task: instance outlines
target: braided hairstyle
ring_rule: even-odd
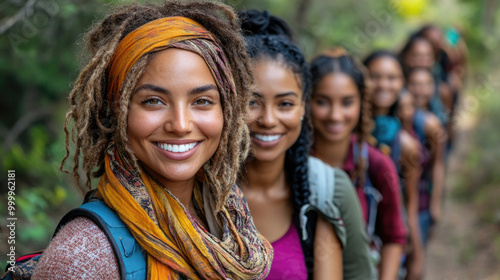
[[[306,109],[304,117],[301,124],[301,131],[299,136],[295,143],[286,151],[285,162],[285,172],[288,183],[291,185],[294,210],[299,211],[301,207],[309,202],[308,161],[309,150],[311,145],[311,125],[309,117],[310,81],[310,76],[308,64],[299,48],[292,43],[291,31],[287,24],[281,19],[275,16],[271,15],[266,11],[247,10],[240,13],[239,16],[242,22],[242,27],[248,46],[248,54],[253,60],[262,59],[266,59],[276,62],[290,70],[295,74],[297,80],[303,91],[302,100],[305,104]]]
[[[184,3],[177,1],[169,1],[163,4],[133,4],[119,7],[102,21],[98,23],[89,31],[84,40],[88,42],[88,59],[80,73],[69,96],[70,108],[67,113],[64,128],[66,136],[66,154],[60,166],[61,171],[72,174],[81,188],[79,170],[81,163],[86,175],[86,188],[91,189],[90,180],[91,176],[100,177],[104,172],[104,159],[107,150],[113,146],[124,156],[127,165],[138,171],[137,160],[129,145],[127,137],[127,119],[131,94],[136,83],[142,75],[153,53],[146,54],[136,62],[129,72],[122,86],[122,93],[116,110],[111,110],[106,98],[107,92],[110,61],[118,44],[128,34],[142,25],[160,18],[176,16],[187,17],[199,23],[213,34],[226,56],[228,66],[231,70],[238,96],[229,97],[223,105],[224,125],[219,147],[212,158],[203,167],[207,175],[218,210],[222,206],[228,192],[236,180],[237,171],[246,158],[250,145],[248,128],[245,121],[254,80],[249,59],[246,53],[246,44],[240,33],[240,23],[232,8],[223,4],[212,2],[198,2]],[[71,172],[64,169],[64,164],[71,156],[69,146],[70,138],[76,146],[72,158],[73,168]],[[73,123],[70,129],[71,119]]]
[[[379,50],[372,53],[366,57],[363,61],[363,63],[368,70],[370,66],[370,65],[377,60],[382,58],[386,58],[393,59],[397,64],[399,66],[404,80],[404,76],[403,65],[398,56],[391,52],[386,50]],[[395,102],[389,109],[389,115],[395,117],[396,117],[397,110],[398,106],[398,100],[397,98]],[[400,90],[403,91],[403,88]]]
[[[363,186],[366,178],[363,171],[366,164],[362,157],[361,149],[363,143],[369,140],[373,127],[371,97],[371,88],[369,84],[369,80],[366,69],[358,60],[347,53],[344,49],[338,48],[334,48],[316,57],[311,63],[312,87],[313,95],[320,81],[327,75],[333,73],[342,73],[348,75],[355,83],[360,94],[361,102],[360,114],[358,123],[353,131],[357,136],[358,146],[359,150],[356,169],[351,178],[354,181],[359,179],[359,185]]]

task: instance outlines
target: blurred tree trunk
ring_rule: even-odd
[[[15,15],[6,20],[4,20],[0,26],[0,35],[1,35],[6,32],[16,24],[24,18],[30,17],[33,14],[34,10],[34,6],[37,0],[29,0]]]
[[[299,31],[299,32],[305,29],[307,25],[306,22],[307,14],[310,8],[313,1],[314,0],[298,0],[297,4],[296,9],[294,20],[292,23],[292,28]]]
[[[483,11],[483,27],[487,32],[489,34],[494,31],[494,18],[496,10],[497,4],[497,0],[484,0]]]

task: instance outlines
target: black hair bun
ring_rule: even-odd
[[[290,28],[286,22],[282,19],[276,16],[272,15],[266,10],[262,11],[255,10],[245,10],[239,13],[238,15],[241,21],[241,25],[244,36],[261,35],[272,35],[285,36],[292,40],[292,33]]]

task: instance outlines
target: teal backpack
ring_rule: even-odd
[[[105,234],[109,241],[115,256],[117,260],[120,274],[120,279],[125,280],[145,280],[147,276],[147,265],[146,256],[142,248],[116,213],[112,210],[101,200],[91,200],[83,204],[79,207],[68,212],[62,219],[56,229],[54,236],[65,225],[76,218],[81,217],[87,218],[97,225]],[[31,276],[41,255],[41,252],[17,258],[14,270],[10,265],[6,267],[6,272],[0,279],[10,280],[11,279],[30,279]]]

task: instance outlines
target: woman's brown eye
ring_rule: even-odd
[[[145,104],[150,105],[159,105],[163,103],[159,100],[155,98],[150,98],[152,99],[148,99],[142,102]]]
[[[207,99],[199,99],[194,102],[195,105],[206,105],[213,104],[213,102],[211,100]]]

